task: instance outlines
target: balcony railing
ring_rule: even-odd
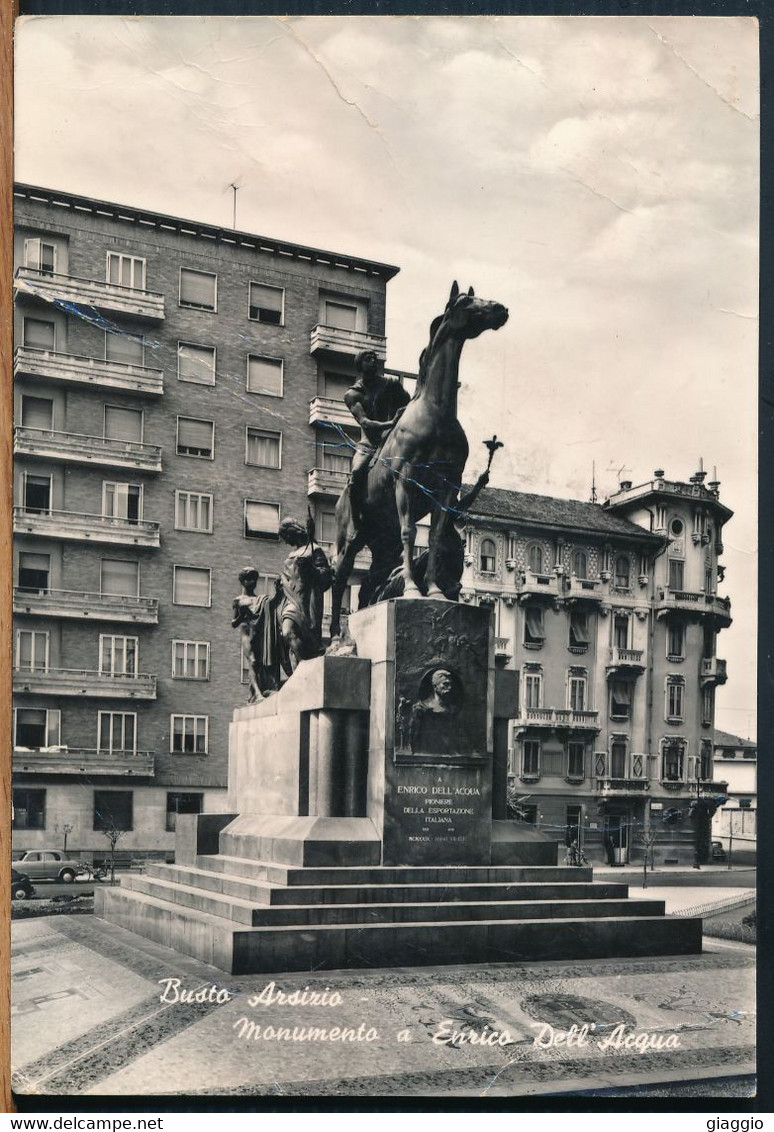
[[[518,726],[523,727],[569,728],[586,730],[591,729],[598,729],[598,722],[599,712],[590,710],[576,711],[569,709],[541,708],[528,708],[522,708],[520,718],[516,721]]]
[[[344,471],[335,471],[323,468],[312,468],[308,475],[308,484],[307,495],[312,496],[325,496],[338,498],[346,486],[348,478],[348,473]]]
[[[29,534],[71,541],[132,545],[139,547],[160,547],[159,523],[110,516],[86,514],[64,511],[42,511],[17,505],[14,509],[13,525],[15,534]]]
[[[566,597],[577,599],[582,599],[588,601],[601,602],[603,597],[601,590],[602,586],[601,580],[597,579],[582,579],[572,575],[566,579],[565,588]]]
[[[597,779],[597,793],[608,795],[620,795],[643,794],[649,791],[650,787],[649,780],[633,778],[617,778],[606,777]]]
[[[28,267],[19,267],[15,274],[15,287],[17,291],[50,302],[65,302],[79,306],[128,315],[139,319],[159,321],[164,319],[164,297],[161,293],[53,272],[44,272]]]
[[[93,593],[52,589],[30,590],[15,586],[13,596],[13,613],[19,614],[104,621],[129,622],[140,624],[158,624],[158,600],[151,598]]]
[[[143,395],[159,395],[163,393],[163,374],[161,370],[135,365],[28,347],[18,347],[14,356],[14,377],[29,376],[43,378],[47,380]]]
[[[161,448],[154,445],[96,436],[92,436],[20,426],[14,429],[14,454],[98,466],[115,467],[152,472],[161,472]]]
[[[309,425],[328,424],[353,427],[358,427],[349,409],[343,401],[321,396],[317,396],[310,401],[310,408]]]
[[[510,638],[506,637],[495,637],[495,655],[499,657],[508,657],[511,655],[510,642]]]
[[[127,675],[106,675],[98,671],[93,671],[62,669],[32,670],[15,667],[13,671],[13,692],[19,694],[28,694],[152,700],[156,698],[156,676],[147,674]]]
[[[13,769],[14,773],[67,774],[87,774],[91,777],[116,775],[139,777],[152,777],[155,773],[155,753],[150,751],[107,751],[91,749],[70,748],[62,746],[37,749],[15,747],[13,753]]]
[[[546,574],[537,574],[527,570],[517,581],[517,590],[520,595],[535,594],[545,595],[552,598],[559,596],[558,576],[552,573]]]
[[[380,360],[384,361],[386,357],[386,338],[365,332],[348,330],[322,324],[318,324],[311,331],[310,353],[314,354],[321,352],[354,356],[363,350],[372,350]]]
[[[644,659],[644,650],[619,648],[614,646],[609,649],[608,670],[621,669],[626,669],[639,673],[643,672],[645,668]]]
[[[730,605],[730,600],[713,594],[709,594],[702,591],[687,591],[664,589],[659,597],[657,608],[658,615],[662,616],[672,610],[701,614],[710,613],[726,626],[731,624]]]
[[[725,684],[727,680],[727,669],[726,660],[715,657],[701,659],[701,678],[703,683],[708,684]]]

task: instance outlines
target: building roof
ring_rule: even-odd
[[[715,729],[714,747],[730,747],[742,749],[757,749],[757,744],[754,740],[746,739],[721,730]]]
[[[616,536],[644,540],[655,546],[664,542],[660,537],[596,504],[499,488],[486,487],[470,509],[471,517],[566,530],[580,530],[600,535]]]
[[[38,203],[53,205],[82,212],[92,212],[107,218],[144,227],[157,227],[182,235],[198,237],[254,250],[382,277],[387,282],[401,270],[395,266],[353,256],[274,239],[257,234],[229,228],[220,227],[152,211],[66,192],[15,182],[14,196]]]

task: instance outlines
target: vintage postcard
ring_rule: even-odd
[[[12,1068],[18,1107],[48,1098],[296,1098],[753,1097],[755,1092],[756,788],[756,444],[759,139],[758,23],[750,18],[443,16],[125,17],[23,16],[15,44]]]

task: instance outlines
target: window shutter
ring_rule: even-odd
[[[38,238],[30,238],[24,240],[24,262],[26,267],[35,270],[40,270],[41,266],[41,240]]]
[[[50,431],[53,427],[53,401],[49,399],[24,395],[22,399],[22,415],[21,420],[22,426]]]
[[[527,628],[530,636],[534,638],[542,638],[544,634],[543,623],[543,610],[538,606],[528,606],[526,610],[526,618]]]
[[[101,594],[110,595],[136,597],[139,590],[139,563],[134,561],[103,559],[101,565]]]
[[[105,406],[105,438],[141,443],[143,432],[143,414],[141,410],[128,409],[111,406]]]
[[[181,417],[178,420],[178,448],[194,449],[212,454],[214,427],[214,422]]]
[[[30,318],[25,318],[23,322],[23,334],[24,346],[35,349],[50,350],[55,350],[55,325],[52,321]]]
[[[188,269],[181,269],[180,284],[180,302],[184,304],[211,310],[215,310],[216,276],[209,274]]]
[[[174,588],[174,599],[177,604],[181,604],[201,606],[210,606],[210,568],[175,567]]]
[[[277,396],[283,396],[283,365],[281,360],[250,355],[248,359],[248,373],[247,388],[249,392]]]
[[[572,624],[573,634],[578,644],[588,644],[589,639],[587,614],[582,612],[575,612],[572,616]]]
[[[126,333],[116,333],[106,332],[105,341],[105,354],[106,360],[123,364],[138,365],[144,365],[144,342],[142,337]]]
[[[278,531],[279,521],[279,505],[247,500],[245,518],[247,531],[276,535]]]
[[[325,324],[330,327],[351,331],[357,330],[357,307],[343,304],[330,301],[325,301]]]
[[[283,299],[283,293],[282,289],[259,283],[250,283],[250,289],[249,302],[250,310],[249,314],[251,319],[257,319],[277,325],[281,323]]]
[[[47,713],[46,745],[50,747],[61,745],[61,713],[59,709],[49,709]]]
[[[211,347],[198,346],[184,343],[180,343],[178,347],[178,379],[208,385],[215,385],[215,349]]]

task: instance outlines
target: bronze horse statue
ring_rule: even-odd
[[[458,370],[463,344],[488,329],[499,329],[508,320],[508,311],[502,304],[477,298],[472,288],[463,294],[455,281],[443,313],[431,322],[429,343],[421,355],[416,392],[374,458],[369,471],[362,521],[355,527],[347,486],[336,505],[337,539],[332,591],[331,640],[340,637],[341,601],[358,552],[367,546],[372,554],[372,566],[360,592],[360,608],[376,600],[394,568],[402,562],[403,596],[421,595],[411,571],[417,521],[432,512],[424,587],[428,597],[444,597],[438,582],[439,552],[446,526],[457,509],[464,468],[469,452],[467,437],[457,418]]]

